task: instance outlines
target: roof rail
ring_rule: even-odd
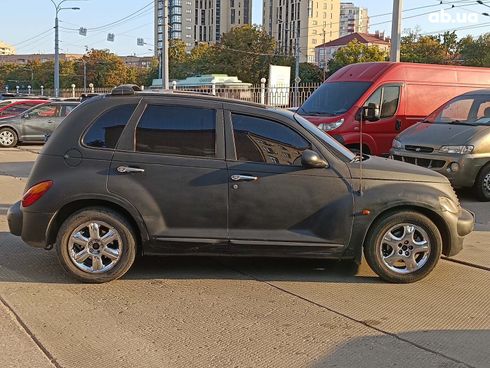
[[[134,95],[136,91],[137,92],[141,91],[141,89],[139,86],[132,84],[124,84],[126,85],[121,85],[116,87],[111,91],[111,95]]]

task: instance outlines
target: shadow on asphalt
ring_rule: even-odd
[[[339,347],[333,352],[311,364],[311,368],[342,367],[370,368],[374,367],[413,368],[416,362],[424,361],[424,354],[431,360],[425,360],[423,367],[488,367],[488,356],[490,349],[490,331],[486,330],[428,330],[426,331],[418,331],[397,333],[395,338],[389,335],[371,336],[366,336],[352,339]],[[407,341],[416,344],[420,349],[418,354],[414,356],[414,348],[407,349],[403,341]],[[440,361],[434,360],[435,356],[429,353],[437,354]]]
[[[22,178],[28,178],[34,163],[33,161],[26,161],[24,162],[4,162],[0,163],[0,175],[5,175]]]
[[[137,258],[132,268],[121,280],[211,279],[250,280],[255,278],[258,273],[261,281],[287,281],[310,282],[343,283],[377,283],[381,282],[377,277],[373,276],[358,275],[358,266],[352,262],[346,261],[291,259],[212,257],[189,256],[185,257],[141,257]],[[23,243],[21,239],[5,232],[0,232],[0,282],[68,283],[79,283],[65,274],[58,262],[55,251],[49,251],[33,248]]]

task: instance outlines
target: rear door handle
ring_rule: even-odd
[[[117,172],[122,173],[144,173],[145,171],[144,169],[140,168],[131,167],[125,166],[121,166],[117,167]]]
[[[231,180],[236,182],[243,181],[254,181],[258,180],[258,177],[249,175],[232,175],[231,178]]]

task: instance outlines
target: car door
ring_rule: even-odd
[[[221,105],[213,102],[192,101],[186,104],[182,98],[177,104],[157,98],[145,100],[141,118],[130,123],[132,130],[126,130],[112,161],[108,181],[109,191],[128,200],[141,214],[154,241],[149,245],[148,252],[165,252],[166,247],[179,244],[182,252],[212,247],[227,243],[228,174],[224,154],[224,137]]]
[[[376,118],[371,121],[366,121],[363,127],[364,133],[372,137],[376,143],[378,155],[388,155],[394,138],[398,134],[404,129],[404,123],[402,118],[398,116],[402,86],[399,84],[387,84],[380,87],[368,98],[364,104],[366,107],[370,104],[375,104],[378,109]]]
[[[269,245],[294,246],[309,245],[338,249],[347,243],[350,237],[352,221],[353,196],[348,182],[340,175],[340,171],[345,170],[345,163],[340,164],[331,156],[326,159],[331,163],[329,168],[317,169],[304,168],[301,164],[301,156],[305,149],[315,150],[325,157],[325,151],[307,138],[307,132],[298,130],[299,124],[294,125],[255,113],[250,109],[235,108],[226,112],[227,122],[227,147],[234,147],[231,152],[227,152],[229,176],[229,234],[232,244],[259,246]]]
[[[22,117],[22,128],[24,140],[29,141],[35,141],[44,142],[46,134],[51,134],[54,130],[56,122],[60,117],[61,105],[57,104],[45,104],[30,110]]]

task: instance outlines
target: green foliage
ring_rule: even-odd
[[[328,61],[328,69],[331,74],[345,66],[350,64],[364,62],[374,62],[385,61],[387,58],[387,53],[376,46],[363,44],[356,40],[353,40],[343,47],[338,49],[335,53],[333,58]]]
[[[471,36],[467,36],[459,41],[459,50],[462,64],[465,65],[471,66],[490,67],[490,33],[482,35],[475,39]]]

